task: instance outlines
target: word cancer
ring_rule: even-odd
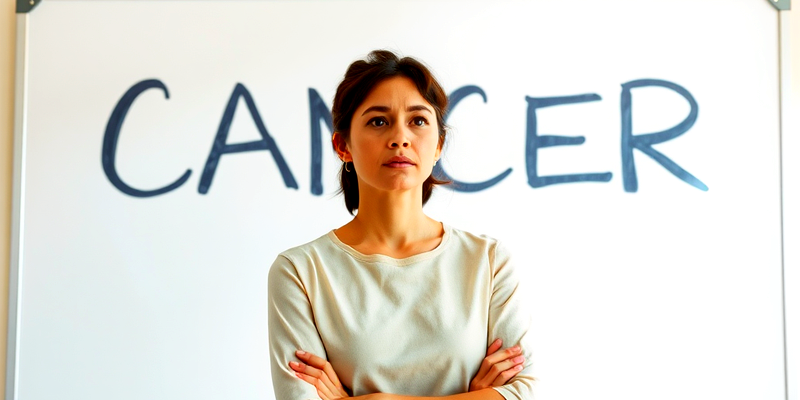
[[[641,79],[622,84],[621,104],[621,149],[623,184],[625,192],[637,192],[638,183],[632,150],[637,149],[653,159],[675,176],[692,186],[704,191],[708,191],[708,186],[651,146],[676,138],[690,129],[698,117],[698,104],[688,90],[672,82],[655,79]],[[237,83],[230,97],[202,172],[198,188],[200,195],[208,192],[221,157],[228,154],[264,150],[269,151],[287,188],[298,189],[298,185],[276,142],[267,130],[249,90],[242,83]],[[582,136],[539,135],[536,110],[543,108],[602,100],[598,94],[591,93],[570,96],[552,97],[525,97],[527,103],[525,156],[528,184],[534,189],[556,184],[587,182],[610,182],[612,172],[539,176],[537,163],[539,149],[557,146],[571,146],[583,144],[586,139]],[[143,190],[132,187],[124,182],[117,172],[115,163],[118,140],[124,120],[134,101],[140,94],[149,89],[161,89],[168,100],[169,93],[165,84],[156,78],[135,83],[119,100],[109,119],[103,139],[102,154],[102,167],[110,183],[123,193],[136,197],[150,197],[164,194],[174,190],[186,183],[192,171],[188,170],[174,182],[158,189]],[[673,127],[661,132],[634,135],[632,131],[632,89],[644,87],[662,87],[678,93],[690,104],[690,111],[685,119]],[[322,123],[333,132],[331,112],[315,89],[308,88],[311,129],[311,194],[322,195]],[[261,136],[260,140],[242,143],[227,144],[228,133],[240,98],[242,97]],[[434,174],[452,181],[449,187],[456,191],[471,192],[486,190],[504,179],[512,172],[511,168],[488,180],[480,182],[464,182],[451,178],[439,163],[434,169]],[[458,89],[449,95],[450,113],[465,97],[478,94],[487,103],[487,96],[479,86],[469,85]]]

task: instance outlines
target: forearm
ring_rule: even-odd
[[[481,390],[453,395],[437,397],[422,397],[398,395],[392,394],[378,393],[355,397],[352,399],[363,400],[436,400],[434,399],[443,400],[504,400],[503,396],[495,390],[490,388],[486,388]]]

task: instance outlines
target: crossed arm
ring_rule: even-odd
[[[276,396],[282,399],[303,399],[318,398],[329,400],[350,397],[327,359],[330,355],[321,341],[318,319],[323,319],[323,326],[333,326],[339,323],[330,321],[330,316],[339,316],[334,297],[325,292],[329,281],[337,277],[307,259],[316,256],[304,254],[292,255],[301,260],[296,263],[287,255],[278,256],[269,273],[268,308],[271,368]],[[488,304],[479,306],[488,308],[488,334],[508,340],[510,344],[520,344],[523,348],[515,354],[513,348],[500,350],[502,343],[494,342],[485,353],[473,347],[482,341],[474,341],[463,351],[471,351],[473,361],[482,353],[487,354],[469,384],[467,393],[444,397],[455,399],[532,399],[535,379],[532,375],[529,344],[526,339],[530,321],[523,307],[517,278],[506,251],[496,251],[494,247],[489,250],[490,270],[476,268],[477,279],[490,280],[491,293]],[[434,363],[429,367],[423,361],[415,367],[413,362],[405,362],[407,368],[421,368],[409,374],[420,376],[428,382],[436,382],[436,378],[422,368],[436,368],[436,358],[425,361]],[[369,363],[369,352],[359,351],[351,360],[344,352],[337,355],[344,365],[359,364],[358,357]],[[358,396],[368,399],[396,399],[407,400],[412,398],[397,395],[375,393],[368,396]],[[312,300],[323,298],[329,301],[318,302],[319,310],[315,313],[311,306]],[[449,394],[462,384],[465,376],[459,375],[460,385],[450,385]],[[406,382],[407,386],[422,387],[414,382]],[[305,354],[293,353],[297,349],[306,350]],[[524,353],[525,359],[514,359]],[[377,376],[387,379],[385,374]],[[420,395],[428,395],[424,390]],[[312,358],[315,354],[322,357]],[[520,370],[512,371],[519,366]]]
[[[440,397],[419,397],[407,396],[384,393],[376,393],[357,397],[353,399],[374,400],[415,400],[438,399],[465,400],[503,400],[503,396],[492,388],[506,383],[523,369],[524,357],[519,346],[515,346],[501,350],[502,341],[498,338],[490,345],[477,373],[470,383],[469,392],[455,395]],[[299,350],[295,353],[300,362],[291,361],[288,366],[294,371],[297,377],[314,386],[322,400],[335,400],[350,397],[344,388],[330,363],[325,359],[304,351]]]

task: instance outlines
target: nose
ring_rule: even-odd
[[[403,126],[398,126],[394,131],[392,136],[390,139],[390,148],[398,148],[402,147],[405,148],[409,147],[410,143],[407,134]]]
[[[406,140],[404,140],[399,143],[396,141],[392,142],[391,145],[392,148],[396,148],[403,147],[405,148],[409,146],[409,142]]]

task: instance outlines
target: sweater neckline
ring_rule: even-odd
[[[341,241],[332,229],[326,236],[338,247],[355,258],[365,262],[388,264],[403,266],[426,260],[435,257],[444,250],[450,238],[452,229],[449,225],[442,223],[444,231],[441,242],[433,249],[404,258],[396,258],[382,254],[364,254]]]

